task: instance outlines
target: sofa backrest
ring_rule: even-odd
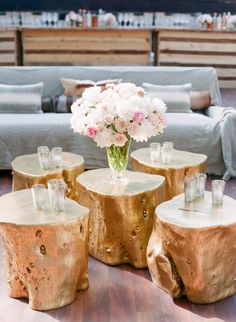
[[[220,105],[221,101],[219,86],[216,70],[211,67],[148,67],[134,66],[130,67],[112,66],[101,67],[75,66],[63,66],[43,67],[33,66],[31,67],[0,67],[0,83],[7,84],[12,84],[16,85],[31,84],[39,82],[44,82],[44,87],[43,96],[51,96],[63,94],[63,89],[60,80],[61,77],[71,78],[83,80],[88,79],[95,81],[109,79],[121,79],[125,82],[133,82],[140,86],[143,82],[147,82],[159,85],[169,85],[191,83],[194,91],[210,90],[212,98],[212,105]]]

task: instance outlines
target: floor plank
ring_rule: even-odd
[[[26,322],[53,322],[57,321],[66,322],[160,322],[203,322],[207,321],[216,322],[236,322],[236,295],[214,304],[206,305],[199,305],[191,304],[184,298],[173,301],[167,294],[152,283],[150,277],[148,270],[138,270],[126,265],[122,265],[118,267],[111,267],[101,263],[93,258],[89,258],[89,279],[90,285],[89,290],[78,292],[74,303],[61,309],[44,312],[32,311],[25,300],[18,300],[8,297],[3,265],[3,259],[0,255],[0,322],[15,322],[19,321]],[[11,178],[10,171],[0,171],[0,195],[11,191]],[[232,179],[226,183],[226,193],[236,199],[236,179]],[[209,191],[212,178],[208,178],[207,185]]]

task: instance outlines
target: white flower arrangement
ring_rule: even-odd
[[[102,15],[102,25],[106,27],[116,27],[118,25],[117,20],[115,15],[111,13],[104,13],[106,14]]]
[[[201,24],[206,24],[204,23],[211,24],[213,21],[213,19],[211,15],[209,14],[203,14],[197,17],[197,22]]]
[[[83,20],[81,15],[76,13],[77,12],[71,11],[65,16],[65,20],[67,24],[74,24],[76,25],[82,23]]]
[[[92,138],[100,148],[109,147],[113,145],[121,147],[125,145],[128,140],[132,139],[138,142],[146,141],[151,137],[161,133],[166,126],[166,117],[165,119],[166,106],[164,102],[158,98],[152,99],[146,96],[144,89],[131,83],[122,83],[118,84],[107,84],[104,90],[99,86],[89,87],[83,92],[82,97],[76,100],[72,105],[72,111],[71,126],[75,133]]]

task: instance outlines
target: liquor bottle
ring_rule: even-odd
[[[101,9],[99,9],[98,14],[98,26],[99,28],[104,27],[103,24],[102,18],[103,16],[103,10]]]
[[[222,18],[222,30],[226,30],[227,23],[227,19],[226,14],[224,11]]]
[[[83,28],[86,28],[87,26],[87,17],[85,8],[82,12],[82,24]]]
[[[226,30],[228,30],[228,32],[231,28],[231,21],[230,23],[231,17],[231,13],[229,12],[227,13],[227,17]]]
[[[214,13],[213,18],[213,30],[217,30],[217,13]]]
[[[92,26],[92,16],[90,11],[88,11],[86,17],[86,22],[87,28],[91,28]]]
[[[222,28],[222,17],[220,13],[217,18],[217,30],[221,30]]]

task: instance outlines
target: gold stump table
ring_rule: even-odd
[[[65,201],[65,210],[62,212],[56,212],[48,206],[49,202],[47,199],[45,210],[38,210],[33,207],[31,192],[30,188],[7,194],[0,197],[0,231],[2,238],[5,257],[7,280],[9,284],[9,295],[14,298],[28,298],[31,309],[42,310],[46,310],[58,308],[68,304],[74,300],[77,290],[85,290],[88,286],[88,276],[87,272],[88,256],[88,230],[89,210],[79,205],[74,201],[69,199]]]
[[[25,155],[17,157],[12,161],[13,179],[13,183],[12,190],[16,191],[29,188],[34,184],[43,184],[47,185],[47,181],[51,179],[63,179],[68,186],[67,196],[68,198],[76,200],[76,177],[84,171],[84,160],[82,156],[75,154],[67,152],[63,152],[62,163],[62,167],[48,170],[41,169],[39,163],[37,154]]]
[[[163,203],[156,208],[156,213],[154,227],[148,244],[147,255],[148,266],[152,277],[153,282],[162,288],[175,299],[185,294],[190,301],[196,303],[211,303],[225,298],[236,293],[236,201],[225,195],[223,207],[213,207],[211,203],[211,193],[206,191],[204,200],[199,200],[188,204],[184,202],[184,195],[182,194],[169,201]]]
[[[166,181],[166,200],[170,199],[176,195],[183,193],[184,189],[184,181],[185,177],[191,176],[198,172],[205,172],[206,168],[207,156],[202,154],[190,153],[190,152],[175,150],[173,152],[173,157],[172,161],[170,165],[164,165],[161,161],[153,162],[151,161],[150,148],[143,148],[135,151],[131,154],[131,163],[133,171],[138,171],[146,173],[155,174],[161,175],[165,177]]]
[[[147,267],[146,254],[147,244],[152,230],[154,217],[154,211],[156,206],[163,201],[164,195],[164,177],[129,171],[125,171],[124,176],[129,179],[128,185],[110,184],[111,173],[110,169],[99,169],[85,172],[77,177],[78,202],[82,205],[90,209],[89,250],[90,255],[103,262],[110,265],[116,265],[124,263],[132,264],[134,267],[141,268]]]

